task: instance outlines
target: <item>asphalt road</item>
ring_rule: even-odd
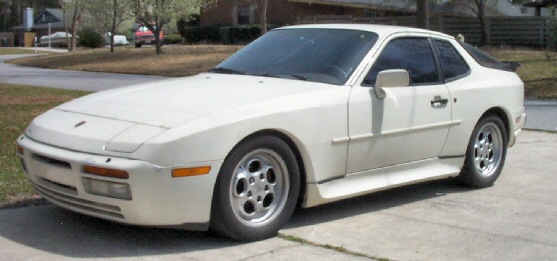
[[[100,91],[135,84],[165,79],[167,77],[157,76],[134,75],[107,73],[100,73],[60,70],[18,66],[4,63],[7,60],[28,56],[29,55],[0,55],[0,83],[6,83],[27,85],[77,90],[94,91]]]
[[[506,165],[499,179],[493,187],[478,190],[466,189],[446,180],[413,185],[308,209],[298,210],[284,229],[279,232],[284,236],[253,243],[237,243],[206,232],[194,232],[127,226],[73,213],[54,206],[19,208],[0,211],[0,260],[51,260],[109,258],[116,260],[333,260],[355,260],[373,257],[399,260],[554,260],[557,255],[557,202],[557,182],[555,152],[557,148],[557,133],[524,131],[513,148],[509,149]]]
[[[527,100],[524,102],[525,106],[525,110],[528,116],[527,117],[526,128],[536,130],[554,131],[557,132],[557,100]]]

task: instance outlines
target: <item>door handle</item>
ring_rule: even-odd
[[[434,96],[434,98],[431,102],[432,107],[441,107],[447,104],[449,100],[447,98],[443,98],[440,96]]]

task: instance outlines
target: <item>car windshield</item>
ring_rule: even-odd
[[[212,72],[218,73],[241,74],[285,78],[340,85],[344,84],[377,40],[378,36],[374,33],[354,30],[326,29],[278,29],[270,32],[261,37],[215,67]]]

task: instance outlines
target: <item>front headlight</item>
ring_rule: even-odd
[[[117,135],[107,142],[105,146],[105,150],[110,151],[116,152],[131,153],[138,149],[142,144],[167,130],[168,129],[149,125],[140,124],[136,124]]]

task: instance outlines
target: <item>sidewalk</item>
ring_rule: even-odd
[[[14,48],[19,48],[29,50],[36,50],[39,52],[47,52],[64,53],[69,51],[65,48],[57,48],[39,47],[16,47]]]

